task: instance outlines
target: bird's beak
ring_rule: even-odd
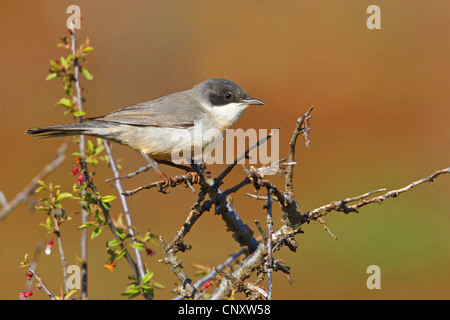
[[[248,98],[241,100],[242,105],[243,104],[250,105],[264,105],[264,102],[260,100],[249,97]]]

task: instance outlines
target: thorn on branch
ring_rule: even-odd
[[[303,222],[308,222],[312,220],[316,220],[320,222],[326,231],[327,230],[333,238],[334,236],[321,218],[333,210],[346,213],[354,212],[358,213],[359,208],[372,203],[376,203],[380,204],[388,198],[396,198],[401,194],[410,190],[414,187],[426,182],[431,182],[436,180],[441,175],[450,173],[450,167],[448,168],[437,171],[429,176],[413,182],[406,186],[405,187],[387,192],[379,196],[370,198],[368,197],[376,193],[386,191],[386,188],[371,191],[359,196],[343,199],[345,200],[332,202],[328,204],[317,208],[303,215]],[[358,203],[347,207],[348,203],[358,201]]]

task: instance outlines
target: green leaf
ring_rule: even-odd
[[[97,225],[96,223],[88,222],[84,224],[83,224],[78,227],[78,229],[82,229],[91,227]]]
[[[95,217],[96,221],[101,222],[99,223],[104,223],[105,221],[104,217],[101,215],[100,215],[98,211],[95,213]]]
[[[55,78],[58,77],[58,73],[50,73],[45,79],[46,81],[47,79],[47,81]]]
[[[87,69],[83,68],[82,71],[83,76],[88,80],[92,80],[93,78],[93,74],[88,71]]]
[[[145,284],[149,282],[153,276],[155,274],[151,271],[146,274],[145,275],[142,280],[142,283]]]
[[[91,201],[96,199],[94,194],[86,192],[84,195],[84,199],[87,201]]]
[[[101,145],[99,146],[95,149],[94,155],[98,155],[100,153],[104,150],[104,146]]]
[[[124,239],[128,236],[127,235],[121,228],[117,228],[116,231],[119,236],[122,240],[126,240]]]
[[[85,115],[85,112],[81,111],[82,110],[78,110],[74,112],[74,116],[76,117],[80,117]]]
[[[154,291],[153,288],[147,288],[143,290],[145,294],[151,297],[155,296],[154,295]]]
[[[29,265],[28,258],[28,253],[26,253],[24,257],[24,260],[19,263],[19,266],[22,267],[27,266]]]
[[[116,199],[116,196],[112,195],[108,195],[101,198],[102,203],[103,202],[106,203],[110,202],[115,199]]]
[[[69,65],[68,60],[67,60],[63,57],[60,58],[61,64],[63,67],[63,68],[67,70],[69,67]]]
[[[64,299],[66,300],[72,296],[72,295],[78,291],[77,289],[73,289],[71,290],[66,294],[64,295]]]
[[[120,293],[125,296],[133,296],[139,294],[139,289],[137,288],[132,288],[134,289],[125,290],[124,292]]]
[[[138,242],[130,244],[130,247],[140,250],[144,250],[145,249],[145,245],[141,243]]]
[[[92,154],[94,151],[94,146],[91,140],[88,140],[87,142],[88,146],[88,150],[89,154]]]
[[[115,259],[118,260],[122,258],[126,253],[127,252],[126,249],[123,249],[116,257]]]
[[[91,239],[95,238],[95,237],[99,236],[100,232],[101,234],[102,229],[101,225],[100,227],[98,227],[93,231],[91,235]]]
[[[131,299],[132,298],[140,294],[140,289],[137,287],[132,287],[134,288],[130,288],[121,293],[122,295],[127,296]]]
[[[67,192],[63,193],[62,193],[57,196],[56,201],[58,202],[65,198],[72,197],[72,194]]]
[[[60,69],[60,65],[55,61],[54,60],[50,60],[50,64],[51,66],[54,70],[58,70]]]
[[[45,224],[43,223],[39,224],[48,230],[49,231],[53,231],[52,225],[50,217],[47,217]]]
[[[71,108],[73,107],[72,103],[69,99],[65,98],[61,98],[56,104],[57,105],[65,106],[66,107]]]
[[[119,240],[112,240],[108,242],[108,246],[116,246],[121,244],[123,242]]]
[[[165,287],[163,284],[155,282],[152,283],[153,288],[162,289],[166,288]]]

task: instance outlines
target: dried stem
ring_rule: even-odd
[[[132,219],[131,212],[130,212],[126,196],[123,195],[123,188],[119,178],[119,172],[114,158],[112,152],[110,145],[108,141],[104,140],[103,143],[104,146],[109,159],[109,163],[113,172],[115,179],[114,185],[118,192],[119,196],[127,223],[128,228],[128,232],[131,236],[131,240],[133,244],[137,243],[135,236]],[[138,248],[134,248],[138,273],[140,277],[137,277],[139,283],[142,284],[142,280],[146,273],[140,250]],[[150,296],[144,295],[145,298],[150,299]]]
[[[309,121],[311,117],[310,114],[314,107],[311,107],[304,115],[297,120],[297,125],[290,140],[289,145],[288,162],[291,163],[287,168],[286,172],[285,191],[290,197],[293,193],[293,172],[295,160],[295,152],[296,142],[299,134],[303,133],[305,138],[305,144],[308,148],[310,144],[309,135],[308,137],[309,131]]]
[[[209,280],[214,278],[218,273],[217,270],[222,270],[228,266],[236,259],[243,254],[247,252],[247,248],[243,248],[234,254],[229,257],[226,261],[214,268],[206,275],[200,279],[195,283],[195,287],[198,288],[204,283]]]
[[[65,293],[69,293],[68,292],[67,282],[68,278],[67,274],[66,261],[63,246],[59,226],[59,222],[55,215],[53,213],[54,228],[54,232],[56,236],[58,244],[59,254],[60,252],[61,265],[63,274],[64,288]]]
[[[192,184],[195,184],[199,182],[195,175],[189,174],[184,175],[180,175],[169,178],[169,181],[165,180],[162,180],[138,187],[132,190],[124,191],[121,193],[125,196],[131,196],[143,190],[150,189],[157,187],[161,192],[166,193],[167,187],[176,187],[177,185],[184,184],[188,187],[192,187]],[[119,179],[115,179],[116,181]]]
[[[50,173],[58,167],[62,163],[65,158],[65,152],[67,148],[69,139],[68,139],[57,149],[57,154],[54,160],[43,168],[28,184],[20,193],[18,193],[12,201],[8,203],[4,200],[3,208],[0,212],[0,222],[16,207],[21,203],[26,202],[30,195],[34,194],[35,189],[38,185],[37,181],[42,180]]]
[[[70,34],[71,44],[70,49],[71,49],[74,61],[74,78],[76,93],[76,98],[78,109],[79,111],[83,112],[83,106],[82,91],[80,81],[80,67],[76,52],[76,44],[77,40],[75,34],[75,29],[69,29]],[[81,229],[80,249],[81,267],[81,299],[85,300],[88,299],[87,286],[87,256],[87,229],[83,228],[85,229]],[[79,139],[79,151],[83,159],[85,156],[85,136],[80,134]],[[81,209],[81,224],[83,225],[87,223],[88,217],[88,212],[82,204]],[[83,123],[83,118],[81,115],[78,119],[79,123]],[[85,190],[81,190],[81,195],[83,199],[85,195]]]
[[[34,278],[39,282],[41,289],[43,289],[47,294],[51,300],[56,300],[55,296],[53,295],[44,283],[42,279],[34,270],[30,265],[28,268],[28,271],[32,273]]]
[[[272,240],[273,230],[272,207],[272,191],[270,187],[267,187],[267,219],[266,217],[267,223],[268,235],[267,239],[268,255],[267,263],[268,267],[268,295],[267,299],[272,301],[272,291],[273,285],[272,281],[273,261],[273,251]]]
[[[306,221],[315,220],[326,215],[328,213],[332,211],[337,211],[346,213],[355,212],[364,206],[372,203],[376,203],[380,204],[388,198],[396,198],[402,193],[406,192],[417,186],[426,182],[432,183],[438,176],[450,173],[450,167],[448,168],[437,171],[429,176],[413,182],[402,188],[389,191],[380,196],[364,199],[375,193],[387,190],[386,189],[382,189],[371,191],[362,195],[345,199],[341,201],[332,202],[326,205],[322,206],[304,214],[303,216]],[[358,203],[350,206],[346,204],[355,201],[359,201]]]
[[[242,154],[233,161],[233,163],[228,166],[214,181],[213,189],[219,186],[223,180],[240,161],[247,157],[250,151],[264,143],[270,139],[279,129],[276,129],[263,138],[258,141],[258,142],[251,146]]]
[[[140,167],[139,169],[135,171],[130,173],[123,176],[119,176],[108,179],[104,182],[109,182],[114,181],[118,179],[122,180],[125,179],[131,178],[143,172],[145,172],[152,168],[153,166],[150,164],[148,164],[148,165],[144,167]]]
[[[247,176],[240,183],[223,191],[219,187],[223,180],[239,161],[245,157],[251,149],[266,141],[269,137],[261,140],[239,157],[214,180],[209,177],[205,178],[206,170],[201,171],[193,165],[200,177],[198,181],[201,187],[197,201],[191,209],[185,222],[172,241],[167,245],[161,240],[167,257],[163,261],[171,266],[173,272],[181,282],[175,292],[181,296],[193,299],[203,299],[203,294],[198,289],[203,282],[218,275],[222,277],[218,288],[211,294],[210,299],[214,300],[229,297],[232,293],[233,288],[242,289],[251,298],[272,299],[272,271],[279,270],[286,274],[289,281],[293,282],[289,275],[289,267],[280,265],[281,259],[274,260],[272,253],[286,244],[293,252],[298,246],[294,238],[296,234],[304,232],[299,227],[305,223],[316,219],[332,237],[336,238],[327,226],[322,217],[332,210],[347,212],[356,212],[361,207],[370,203],[380,203],[389,197],[397,197],[400,193],[405,192],[422,183],[434,181],[439,175],[450,172],[450,168],[438,171],[426,178],[416,181],[401,189],[391,191],[377,197],[369,198],[372,194],[385,191],[385,189],[375,190],[359,196],[328,204],[302,215],[298,203],[294,201],[293,182],[293,168],[295,157],[295,146],[298,135],[303,134],[307,147],[309,143],[309,123],[311,108],[304,116],[298,119],[296,128],[289,144],[289,154],[286,172],[286,192],[282,192],[272,183],[262,178],[266,175],[274,174],[271,167],[245,170]],[[228,230],[233,231],[233,237],[240,245],[246,247],[238,253],[240,254],[246,250],[251,254],[230,274],[225,273],[219,265],[194,285],[186,273],[176,253],[190,249],[189,245],[184,244],[184,238],[204,212],[209,210],[215,205],[215,212],[220,215],[226,223]],[[227,197],[248,184],[252,184],[256,189],[267,188],[267,196],[248,195],[256,199],[267,201],[267,214],[266,219],[268,231],[267,233],[258,225],[264,241],[258,242],[253,236],[253,232],[240,218]],[[283,213],[283,225],[277,230],[273,231],[272,205],[274,201],[279,202]],[[264,274],[268,274],[268,288],[267,292],[257,285],[264,279]],[[258,271],[258,280],[253,284],[245,281],[254,271]],[[230,264],[234,258],[230,257],[223,266]],[[347,203],[358,201],[355,205],[347,206]],[[205,199],[208,194],[210,200]]]
[[[173,248],[169,248],[164,242],[160,236],[160,240],[163,246],[165,252],[167,257],[162,261],[170,265],[173,272],[177,277],[181,283],[176,292],[181,295],[189,298],[193,298],[194,300],[198,299],[202,299],[202,294],[193,284],[191,279],[187,275],[184,269],[180,260],[178,260],[175,254],[175,250]]]

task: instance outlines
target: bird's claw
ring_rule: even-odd
[[[166,177],[163,179],[158,183],[159,187],[158,191],[162,193],[166,194],[170,193],[167,190],[171,187],[173,188],[180,184],[184,182],[187,186],[192,188],[192,184],[196,184],[200,182],[200,177],[197,172],[192,171],[188,171],[185,176]]]

